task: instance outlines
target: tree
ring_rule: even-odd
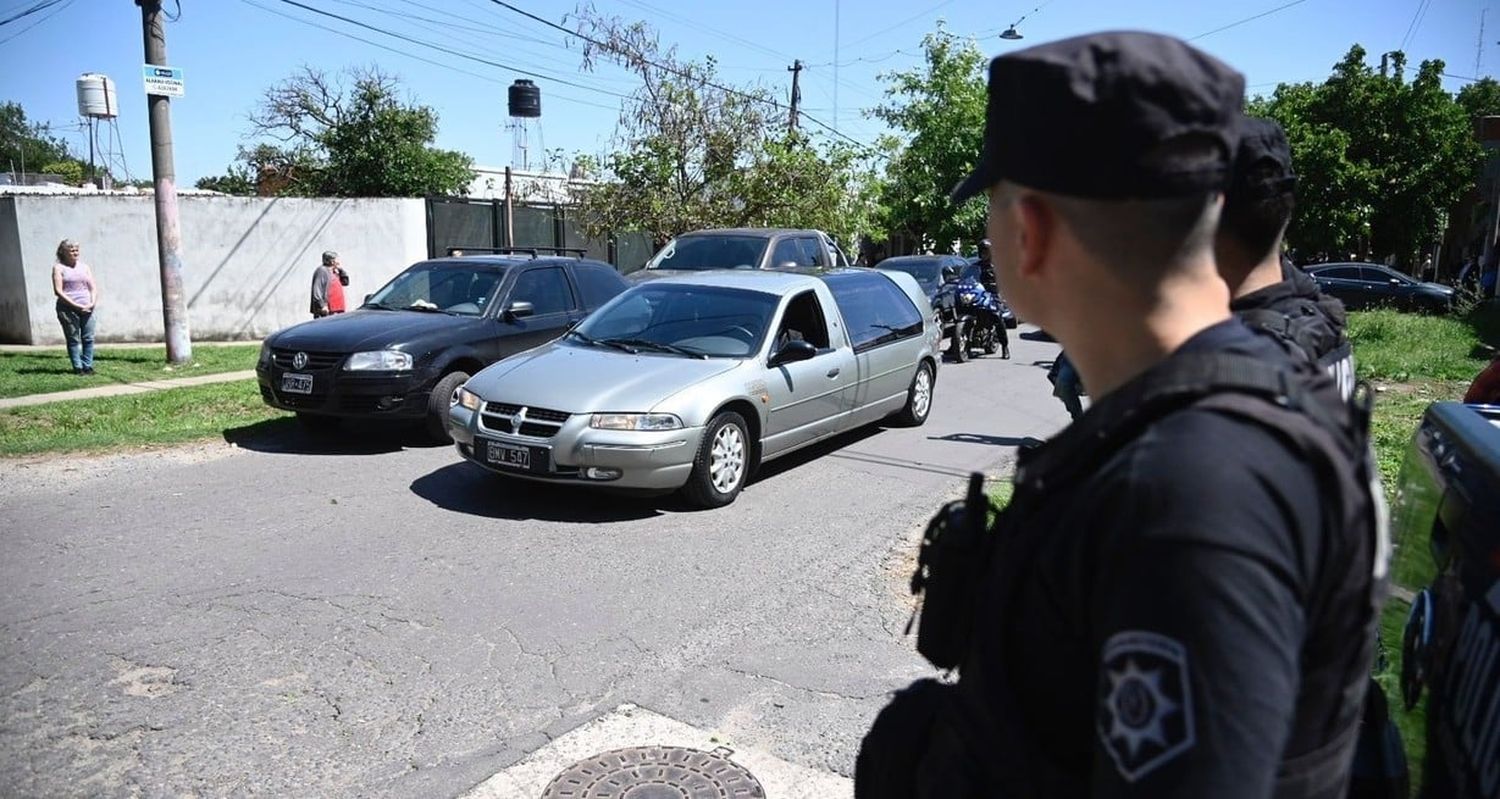
[[[1395,53],[1393,74],[1377,74],[1366,62],[1364,48],[1353,46],[1324,83],[1282,84],[1270,98],[1256,98],[1249,103],[1249,113],[1275,118],[1286,129],[1299,179],[1296,214],[1288,235],[1289,242],[1306,252],[1395,255],[1399,263],[1416,264],[1421,248],[1440,236],[1447,213],[1475,180],[1482,153],[1465,106],[1440,88],[1444,62],[1434,60],[1422,62],[1413,81],[1405,81],[1405,56]]]
[[[1463,107],[1471,118],[1500,115],[1500,82],[1493,78],[1487,77],[1462,87],[1456,98],[1459,105]]]
[[[214,191],[232,195],[247,196],[253,196],[257,194],[258,183],[256,177],[249,167],[241,165],[231,165],[224,175],[200,178],[194,185],[198,189]]]
[[[888,210],[887,227],[906,232],[944,250],[954,241],[971,241],[983,235],[986,211],[983,198],[975,198],[956,208],[947,198],[952,188],[973,170],[982,142],[985,119],[986,93],[983,74],[984,56],[973,41],[961,39],[945,31],[941,25],[923,38],[924,65],[910,70],[883,74],[888,102],[869,113],[902,134],[905,144],[887,165],[884,204]]]
[[[13,102],[0,103],[0,170],[59,175],[69,185],[78,185],[83,182],[88,170],[87,163],[71,155],[65,141],[51,133],[47,124],[29,122],[21,105]]]
[[[588,70],[607,60],[639,75],[643,85],[623,103],[612,151],[599,158],[583,158],[580,167],[603,178],[578,193],[580,223],[588,235],[598,237],[610,231],[637,230],[648,232],[658,247],[679,233],[709,227],[782,226],[820,228],[848,242],[873,232],[866,185],[870,172],[863,153],[845,145],[818,141],[800,132],[787,132],[778,105],[764,88],[725,86],[711,57],[702,62],[678,60],[674,48],[662,48],[654,31],[642,23],[628,24],[585,8],[577,14],[578,31],[593,41],[585,46],[583,65]]]
[[[52,136],[45,125],[28,121],[24,109],[18,102],[0,103],[0,168],[21,171],[24,163],[26,171],[39,172],[44,164],[71,160],[66,143],[62,139]]]
[[[465,193],[473,175],[471,158],[464,154],[432,147],[437,131],[438,116],[430,107],[403,102],[398,95],[398,79],[373,69],[348,71],[351,84],[348,89],[318,70],[306,68],[267,90],[251,120],[254,133],[273,140],[240,150],[238,172],[233,166],[225,176],[206,179],[215,184],[243,190],[243,180],[252,180],[265,192],[277,194],[360,197],[402,197]]]

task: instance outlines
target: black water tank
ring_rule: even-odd
[[[523,79],[518,79],[508,88],[508,112],[510,116],[515,117],[537,118],[541,116],[541,98],[540,89],[531,80]]]

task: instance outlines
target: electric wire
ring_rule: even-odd
[[[71,6],[75,0],[61,0],[62,4],[53,9],[50,13],[34,21],[29,25],[16,31],[16,32],[5,38],[0,40],[0,44],[10,42],[51,19]]]
[[[1194,41],[1237,27],[1301,4],[1308,0],[1294,0],[1286,4],[1234,22],[1198,35],[1186,40],[1190,42]]]
[[[643,63],[682,78],[699,81],[704,85],[750,101],[768,105],[779,110],[789,110],[788,106],[776,100],[753,94],[694,76],[677,67],[642,58]],[[489,0],[494,4],[533,20],[600,47],[608,49],[607,43],[552,22],[512,5],[504,0]],[[830,133],[872,153],[878,152],[875,148],[840,132],[835,128],[807,114],[800,114],[803,118]],[[291,4],[296,0],[280,0]]]

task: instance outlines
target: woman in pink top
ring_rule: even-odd
[[[64,239],[57,248],[57,263],[53,266],[52,281],[57,300],[56,308],[58,318],[62,326],[68,352],[75,374],[93,375],[93,354],[95,330],[94,313],[99,297],[99,291],[91,269],[79,259],[80,245],[71,239]]]

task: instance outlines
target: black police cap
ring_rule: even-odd
[[[990,63],[985,137],[978,167],[952,191],[952,201],[962,202],[1004,179],[1035,189],[1092,199],[1157,199],[1223,189],[1227,186],[1244,98],[1244,77],[1229,66],[1177,39],[1149,33],[1107,32],[1048,43],[996,58]],[[1219,158],[1184,157],[1166,143],[1200,136],[1218,147]]]
[[[1234,166],[1234,174],[1228,192],[1230,198],[1263,199],[1294,191],[1297,177],[1292,169],[1290,148],[1283,128],[1276,121],[1253,117],[1243,117],[1240,124],[1239,143]]]

